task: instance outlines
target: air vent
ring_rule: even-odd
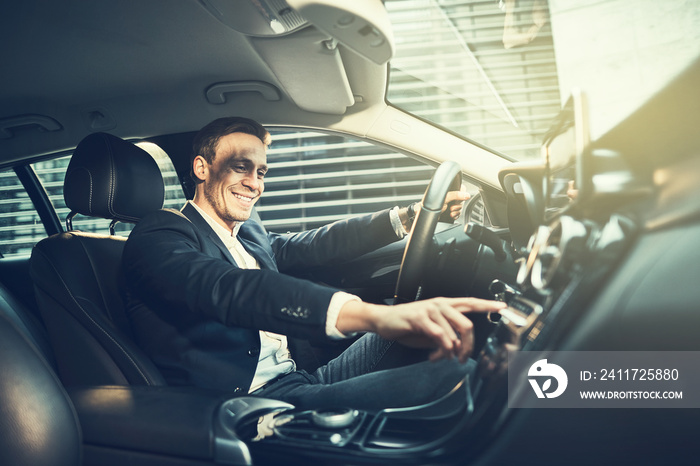
[[[469,213],[470,217],[468,222],[473,223],[480,225],[485,225],[485,210],[483,202],[480,197],[474,204],[472,208]]]

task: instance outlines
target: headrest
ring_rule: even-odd
[[[64,183],[64,197],[66,204],[71,211],[84,215],[134,223],[146,214],[162,208],[164,201],[164,184],[161,172],[156,162],[146,151],[131,143],[106,133],[93,133],[84,138],[75,149],[66,172]]]

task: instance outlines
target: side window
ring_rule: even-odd
[[[178,210],[183,206],[186,200],[179,178],[170,158],[164,150],[154,143],[146,142],[139,142],[136,145],[147,151],[156,161],[161,171],[163,177],[165,188],[165,193],[164,208],[172,208]]]
[[[335,135],[311,132],[272,131],[272,144],[268,151],[269,172],[265,179],[265,192],[256,207],[267,230],[277,232],[300,231],[321,226],[333,221],[398,205],[404,205],[420,200],[434,171],[433,167],[393,151],[361,141]]]
[[[12,169],[0,172],[0,252],[3,257],[25,257],[30,255],[33,245],[47,235],[44,227],[26,191],[14,171]]]

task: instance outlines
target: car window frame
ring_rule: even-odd
[[[29,162],[13,167],[14,171],[29,197],[45,229],[47,236],[63,232],[63,226],[44,186]]]

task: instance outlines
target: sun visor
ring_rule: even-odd
[[[335,0],[287,0],[288,4],[297,11],[312,24],[320,30],[325,31],[345,46],[368,59],[380,65],[389,61],[394,52],[394,39],[390,20],[382,0],[355,0],[342,2]]]
[[[273,38],[251,38],[250,42],[275,75],[284,91],[301,109],[312,112],[330,114],[343,114],[349,106],[354,105],[354,99],[341,57],[337,47],[337,42],[326,34],[310,27],[286,36],[281,40]]]

